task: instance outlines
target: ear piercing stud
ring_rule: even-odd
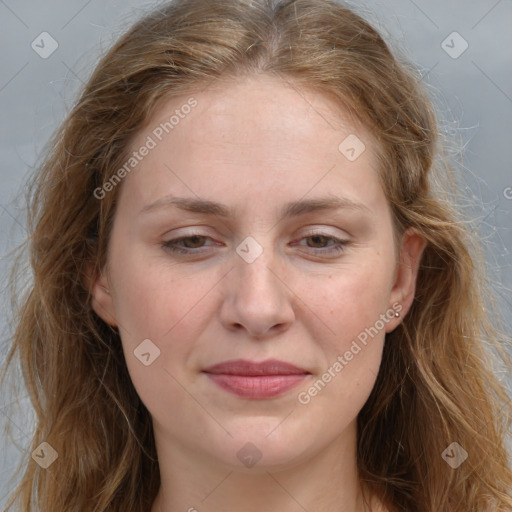
[[[400,313],[399,312],[395,312],[395,317],[400,317]]]

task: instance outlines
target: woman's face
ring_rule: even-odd
[[[158,445],[187,451],[199,460],[215,462],[241,471],[257,462],[256,468],[285,468],[320,452],[340,438],[354,440],[356,417],[369,396],[377,377],[386,332],[394,330],[412,302],[417,265],[423,245],[419,237],[407,232],[398,251],[394,246],[391,212],[378,179],[374,145],[368,132],[350,122],[328,99],[317,93],[300,91],[272,78],[253,78],[162,102],[151,120],[132,143],[133,159],[126,165],[110,239],[107,269],[93,284],[93,309],[107,322],[119,328],[127,366],[137,392],[151,414]],[[236,365],[215,374],[204,371],[216,364],[242,359],[253,363],[273,359],[296,366],[299,373],[290,375],[278,365],[262,369],[260,376],[248,376],[248,370]],[[338,202],[336,206],[320,207],[325,200]]]

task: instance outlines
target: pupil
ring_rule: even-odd
[[[198,235],[194,235],[188,238],[192,241],[192,245],[195,245],[198,241],[199,238],[199,242],[202,237]]]
[[[321,240],[325,238],[323,235],[314,235],[311,237],[314,243],[321,243]],[[320,242],[317,241],[320,239]]]

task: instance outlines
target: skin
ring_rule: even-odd
[[[242,510],[248,512],[266,510],[323,512],[364,510],[356,469],[356,418],[373,388],[379,368],[385,336],[399,324],[412,304],[418,267],[425,242],[410,229],[395,248],[390,208],[378,180],[375,147],[370,135],[319,92],[300,91],[272,77],[251,77],[211,87],[193,96],[199,104],[123,179],[110,240],[107,267],[93,282],[93,308],[107,323],[118,326],[127,364],[134,386],[152,416],[163,484],[151,512]],[[201,370],[216,363],[241,358],[260,361],[276,357],[312,372],[303,382],[281,396],[263,400],[244,399],[218,388]],[[370,327],[397,302],[401,306],[400,317],[393,317],[307,405],[298,402],[298,393],[308,390],[366,328]],[[169,194],[222,202],[237,212],[230,218],[184,212],[170,205],[139,213],[146,206]],[[279,221],[278,209],[288,201],[318,197],[328,194],[348,198],[364,207],[312,212]],[[132,148],[137,150],[156,127],[190,98],[185,96],[161,101],[153,117],[133,141]],[[367,148],[355,161],[349,161],[337,148],[349,134],[356,134]],[[160,356],[146,367],[133,353],[143,339],[149,339],[160,349]],[[165,241],[197,233],[208,238],[181,243],[181,248],[190,248],[192,256],[175,255],[162,245]],[[250,234],[264,251],[250,264],[235,250]],[[262,458],[250,469],[236,455],[248,441],[255,445]],[[332,252],[333,240],[311,238],[310,230],[349,241],[340,254]],[[372,510],[384,510],[375,500]]]

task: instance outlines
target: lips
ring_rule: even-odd
[[[214,374],[236,375],[247,376],[260,376],[291,375],[310,374],[307,370],[295,366],[289,363],[274,359],[267,360],[259,363],[251,361],[239,359],[225,362],[214,365],[202,370],[207,373]]]
[[[296,386],[306,378],[311,373],[306,370],[282,361],[271,359],[260,363],[244,360],[229,361],[211,366],[202,371],[221,389],[246,399],[267,399],[281,395]]]

